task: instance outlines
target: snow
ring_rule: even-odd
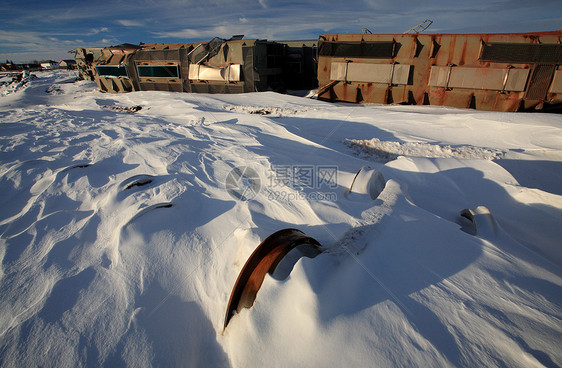
[[[75,81],[76,74],[66,71],[43,71],[21,83],[0,86],[0,209],[0,366],[199,366],[204,367],[325,366],[471,366],[550,367],[562,365],[562,226],[562,116],[549,114],[500,113],[427,106],[392,106],[335,104],[269,92],[234,95],[217,95],[146,92],[103,94],[90,81]],[[302,258],[285,281],[266,277],[252,308],[240,311],[223,331],[225,307],[238,273],[256,246],[271,233],[284,228],[297,228],[321,242],[326,251],[314,259]],[[232,190],[227,180],[236,169],[246,174],[240,191]],[[476,232],[465,231],[468,220],[459,215],[464,208],[474,210]],[[359,190],[348,192],[359,169],[355,185]]]
[[[493,159],[500,158],[504,155],[503,151],[496,149],[489,149],[471,146],[466,146],[452,147],[449,145],[442,145],[414,142],[405,142],[407,143],[382,141],[376,137],[369,140],[358,140],[352,139],[347,142],[348,146],[355,149],[362,157],[369,158],[379,157],[384,162],[396,159],[400,156],[439,157],[476,158],[489,160]]]

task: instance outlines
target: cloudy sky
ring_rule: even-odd
[[[245,0],[232,1],[228,0],[126,0],[102,1],[62,0],[18,1],[4,0],[0,12],[0,62],[8,59],[18,62],[49,59],[58,60],[72,58],[67,52],[75,47],[116,45],[122,43],[183,42],[208,40],[215,36],[226,38],[236,34],[244,34],[246,38],[265,38],[270,40],[315,39],[322,33],[360,33],[363,26],[375,33],[401,33],[428,18],[435,22],[426,32],[437,33],[475,33],[544,31],[562,29],[562,0],[556,0],[322,0],[301,1]]]

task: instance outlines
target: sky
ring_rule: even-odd
[[[493,33],[562,30],[562,0],[429,0],[419,1],[397,0],[321,0],[303,1],[243,0],[239,1],[219,0],[193,1],[166,0],[66,1],[57,0],[25,1],[3,0],[0,13],[3,19],[0,25],[0,61],[10,60],[17,63],[51,59],[57,61],[74,57],[68,51],[78,47],[108,46],[124,43],[172,43],[206,41],[216,36],[226,38],[241,34],[248,38],[275,40],[317,39],[320,34],[343,33],[362,33],[362,26],[374,33],[402,33],[428,18],[434,22],[425,33]]]

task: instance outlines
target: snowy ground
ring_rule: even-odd
[[[386,367],[397,366],[562,367],[562,115],[497,113],[424,106],[371,106],[328,103],[272,93],[217,95],[144,92],[117,95],[100,93],[93,82],[74,81],[75,75],[64,70],[38,73],[25,84],[0,86],[0,367],[154,366],[247,367]],[[238,273],[255,247],[272,232],[288,227],[300,229],[323,244],[327,251],[314,259],[303,258],[284,282],[266,277],[253,308],[242,310],[223,331],[225,308]],[[347,193],[356,172],[367,165],[384,175],[385,185],[381,193]],[[476,235],[471,234],[459,211],[485,205],[493,217],[478,215]],[[237,167],[254,175],[234,183],[228,179]]]

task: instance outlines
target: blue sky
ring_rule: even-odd
[[[1,8],[0,39],[0,61],[9,59],[15,62],[50,59],[59,60],[73,57],[66,52],[77,47],[117,45],[121,43],[184,42],[208,40],[215,36],[227,38],[235,34],[244,34],[246,38],[265,38],[270,40],[315,39],[322,33],[360,33],[363,26],[375,33],[401,33],[428,18],[435,22],[426,32],[431,33],[476,33],[544,31],[562,29],[562,0],[463,0],[422,0],[418,1],[396,0],[323,0],[302,1],[244,0],[238,1],[216,0],[201,1],[157,0],[101,1],[97,0],[81,1],[20,1],[4,0]]]

